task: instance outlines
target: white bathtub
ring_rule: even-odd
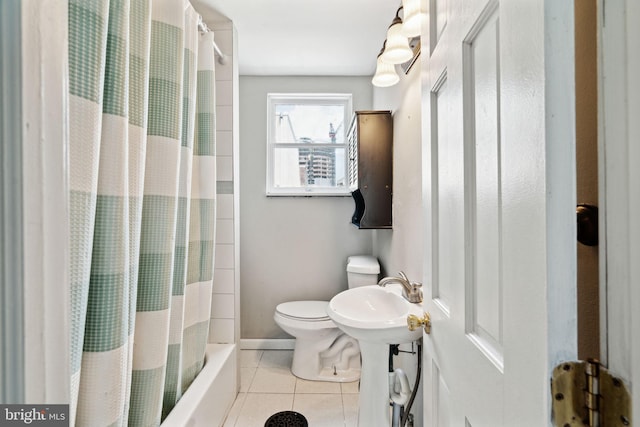
[[[188,389],[161,425],[163,427],[182,427],[221,426],[236,397],[238,388],[237,384],[237,361],[238,357],[236,344],[208,344],[206,350],[204,367]]]

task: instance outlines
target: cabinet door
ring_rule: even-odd
[[[357,174],[357,186],[352,193],[357,207],[351,222],[362,228],[392,228],[392,175],[393,149],[392,145],[393,133],[392,117],[390,111],[372,111],[370,112],[357,112],[355,118],[355,139],[354,174]]]

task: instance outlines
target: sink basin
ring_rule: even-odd
[[[340,293],[331,299],[327,311],[330,318],[347,334],[359,340],[387,344],[399,344],[408,343],[419,339],[422,335],[421,328],[410,332],[407,327],[407,315],[412,314],[420,316],[422,312],[422,305],[410,303],[401,295],[401,290],[391,285],[385,288],[376,285],[354,288]]]
[[[338,294],[330,300],[327,310],[328,315],[341,330],[359,341],[362,361],[359,400],[358,427],[390,427],[392,423],[389,411],[389,377],[388,373],[389,345],[409,343],[422,338],[422,328],[409,332],[407,325],[407,316],[411,314],[422,316],[422,304],[411,303],[402,296],[402,285],[389,284],[385,288],[375,285],[353,288]]]

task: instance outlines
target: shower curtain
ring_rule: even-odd
[[[71,425],[158,426],[202,368],[209,325],[214,256],[216,182],[215,135],[215,71],[212,33],[198,34],[198,15],[187,1],[163,0],[69,0],[69,134],[71,278]]]

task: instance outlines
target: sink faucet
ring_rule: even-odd
[[[404,272],[400,271],[399,274],[400,277],[396,277],[392,276],[382,278],[378,283],[379,286],[383,287],[391,283],[396,283],[401,284],[403,288],[402,293],[403,297],[412,303],[418,303],[422,302],[423,298],[422,289],[421,291],[422,284],[415,282],[410,282]]]

